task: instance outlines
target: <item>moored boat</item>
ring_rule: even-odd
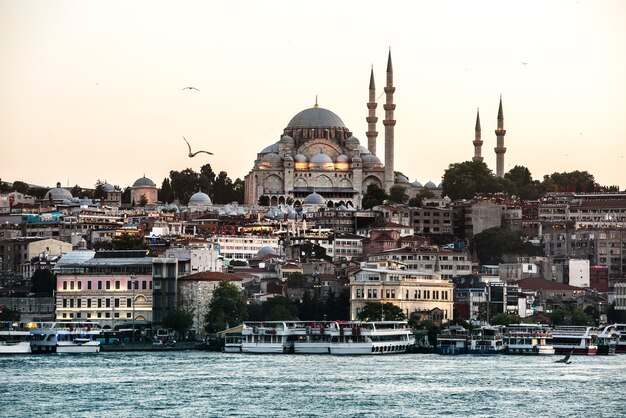
[[[20,328],[11,323],[2,323],[0,330],[0,355],[5,354],[27,354],[31,353],[31,333],[29,330]]]
[[[565,354],[569,353],[587,355],[596,355],[598,350],[596,343],[597,331],[596,327],[584,326],[557,326],[552,331],[552,335],[553,339],[552,343],[556,354]]]
[[[504,354],[511,354],[536,355],[552,355],[556,353],[552,344],[552,335],[551,330],[547,325],[539,324],[510,324],[505,328],[503,336],[504,348]]]
[[[102,331],[99,323],[89,322],[44,322],[36,324],[36,328],[32,332],[33,339],[31,342],[31,349],[33,353],[95,353],[100,351],[100,341],[97,340]]]
[[[614,323],[613,326],[613,330],[619,334],[616,344],[616,353],[621,354],[626,353],[626,324],[622,323]]]
[[[617,344],[620,337],[620,332],[615,329],[615,325],[605,325],[599,329],[596,341],[598,349],[597,354],[600,355],[614,355],[616,352]]]
[[[411,347],[415,345],[415,338],[406,321],[376,321],[368,322],[352,321],[337,323],[339,330],[331,330],[330,354],[335,355],[364,355],[371,354],[375,355],[407,353]]]
[[[502,353],[504,348],[503,342],[502,333],[499,327],[487,326],[482,326],[471,331],[469,341],[468,354],[472,354],[489,355]]]
[[[468,332],[463,326],[453,325],[445,329],[437,336],[436,347],[436,354],[449,355],[467,354],[468,342]]]

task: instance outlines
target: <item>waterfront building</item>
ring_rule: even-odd
[[[269,247],[278,254],[282,253],[279,244],[279,236],[265,236],[248,234],[250,235],[217,235],[215,238],[219,247],[219,252],[223,259],[228,262],[232,260],[247,261],[256,256],[261,248],[265,247]]]
[[[442,279],[451,279],[455,277],[470,274],[472,270],[472,262],[469,256],[464,252],[442,249],[430,246],[421,246],[417,247],[404,247],[367,255],[367,262],[393,261],[401,263],[406,269],[434,273],[435,269],[439,268]]]
[[[400,308],[409,319],[414,312],[430,311],[438,307],[443,313],[443,320],[451,320],[453,316],[453,285],[448,279],[442,279],[438,272],[432,273],[415,270],[386,268],[379,268],[376,264],[371,268],[367,264],[350,277],[350,319],[355,320],[367,303],[392,303]]]

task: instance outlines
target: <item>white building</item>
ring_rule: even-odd
[[[589,260],[585,259],[568,259],[569,269],[569,285],[574,286],[586,288],[590,287],[590,264]]]
[[[176,258],[182,261],[189,260],[190,268],[190,274],[207,271],[216,272],[221,272],[223,269],[223,258],[220,254],[216,245],[212,243],[207,243],[204,245],[195,244],[190,247],[176,247],[166,250],[165,257],[170,258]]]

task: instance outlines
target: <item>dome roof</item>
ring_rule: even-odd
[[[212,203],[210,198],[206,193],[199,191],[191,196],[188,203],[188,206],[196,206],[211,205]]]
[[[424,186],[425,188],[430,189],[436,189],[437,187],[437,185],[431,181],[428,181]]]
[[[293,146],[294,142],[293,138],[290,136],[285,134],[285,135],[282,136],[279,142],[280,143],[285,145],[289,145]]]
[[[115,191],[115,190],[114,186],[106,182],[101,184],[102,188],[105,192],[111,192]]]
[[[56,200],[60,201],[65,200],[71,200],[73,197],[70,191],[66,190],[67,189],[62,188],[60,183],[57,183],[57,187],[51,189],[45,194],[44,199],[49,200]]]
[[[349,161],[349,157],[344,154],[341,154],[336,157],[336,162],[341,163],[346,163]]]
[[[305,197],[302,203],[304,205],[324,205],[325,201],[323,197],[319,194],[315,192],[313,192]]]
[[[305,162],[307,161],[307,157],[305,155],[301,154],[297,154],[294,156],[294,160],[297,162]]]
[[[369,165],[379,165],[383,166],[379,158],[373,154],[366,154],[362,156],[363,162],[364,164]]]
[[[359,148],[361,155],[371,154],[371,152],[365,147],[361,145],[360,147],[359,145]]]
[[[280,156],[278,154],[274,153],[269,153],[265,155],[261,158],[262,163],[263,162],[270,163],[280,163],[282,160]]]
[[[152,180],[144,176],[143,177],[138,179],[134,182],[133,187],[156,187],[156,185]]]
[[[407,184],[409,183],[409,179],[405,176],[401,174],[398,174],[395,179],[396,183]]]
[[[269,153],[278,153],[279,151],[279,143],[277,142],[264,148],[260,153],[262,154]]]
[[[288,124],[287,129],[308,128],[331,128],[333,127],[346,128],[342,120],[333,112],[319,107],[314,107],[312,108],[306,109],[300,112],[293,117]]]
[[[352,158],[352,162],[356,163],[360,163],[362,162],[362,158],[360,156],[356,155]]]
[[[290,162],[294,161],[293,157],[291,155],[287,154],[286,156],[285,154],[284,160],[286,161],[290,161]]]
[[[346,139],[346,146],[350,147],[355,146],[357,146],[361,143],[359,141],[356,137],[352,136],[351,136]]]
[[[331,163],[333,162],[331,157],[326,154],[321,150],[320,149],[320,153],[317,154],[312,157],[310,161],[312,163]]]
[[[264,246],[260,248],[256,255],[258,256],[262,256],[270,254],[273,255],[277,255],[276,251],[271,247],[267,246]]]
[[[410,184],[414,187],[418,188],[422,188],[423,186],[420,182],[416,180],[417,181],[415,181]]]

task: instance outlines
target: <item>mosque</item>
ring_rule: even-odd
[[[384,124],[385,158],[384,164],[376,155],[376,121],[376,92],[372,68],[369,87],[367,146],[362,145],[344,123],[339,116],[329,110],[319,107],[316,100],[314,107],[301,111],[290,120],[279,141],[268,146],[258,153],[252,169],[245,177],[245,204],[256,204],[261,196],[267,196],[271,206],[294,202],[295,207],[303,204],[305,199],[320,196],[327,206],[361,207],[362,197],[371,183],[388,191],[395,184],[394,165],[394,109],[393,96],[394,92],[391,53],[389,53],[386,72],[385,102],[383,106],[385,113]]]

